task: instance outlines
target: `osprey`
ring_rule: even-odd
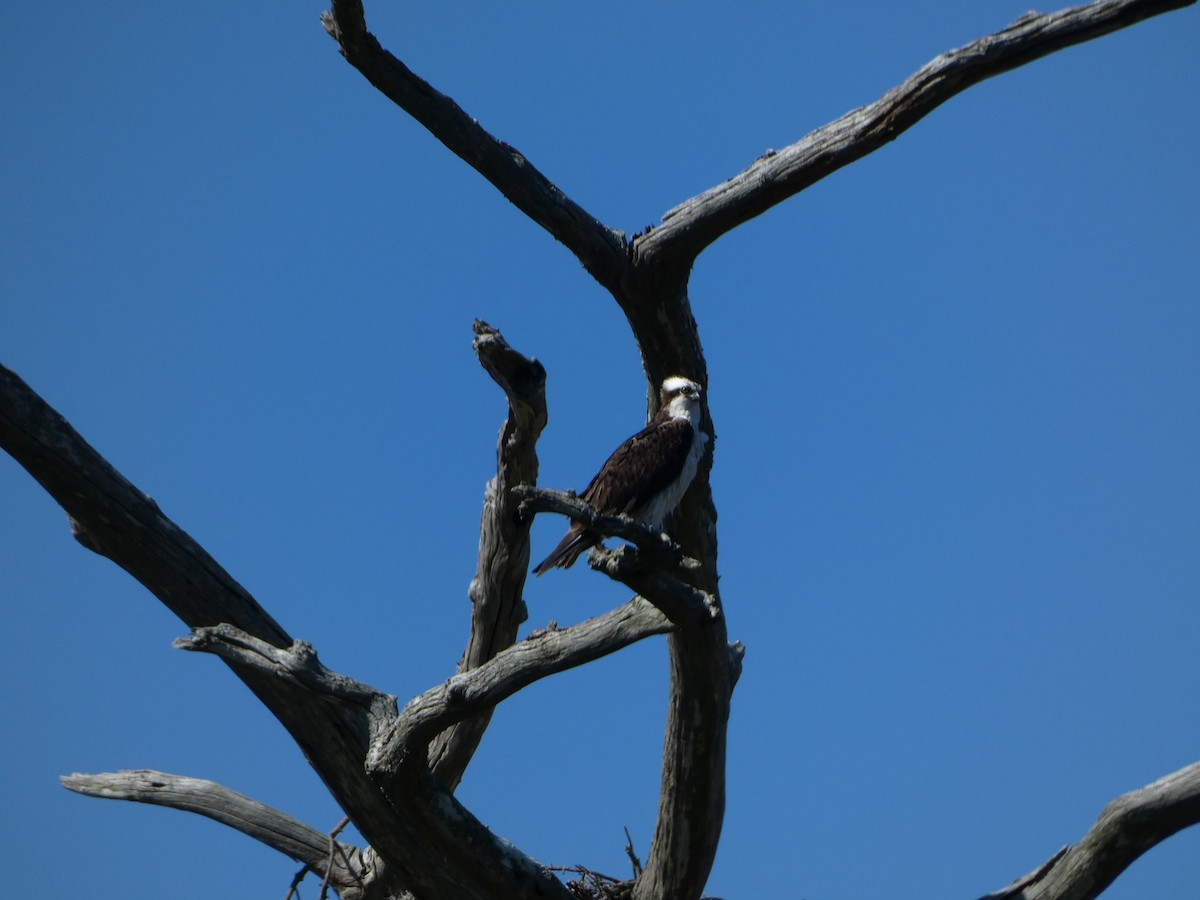
[[[701,388],[697,383],[679,376],[666,378],[661,387],[659,411],[644,429],[624,442],[608,459],[581,495],[581,499],[605,515],[627,514],[649,526],[658,527],[679,503],[694,477],[708,439],[699,429]],[[575,521],[550,555],[532,570],[538,577],[553,567],[569,568],[584,551],[600,542],[602,536]]]

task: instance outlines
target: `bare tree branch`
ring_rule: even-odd
[[[473,346],[481,364],[504,392],[510,409],[500,432],[497,450],[497,475],[487,483],[481,519],[477,569],[468,591],[472,606],[471,633],[457,672],[462,673],[483,664],[516,641],[519,626],[528,616],[522,596],[530,559],[530,521],[519,514],[518,501],[509,493],[512,485],[536,482],[538,473],[536,443],[546,423],[545,370],[539,362],[515,351],[495,328],[476,319]],[[492,710],[485,710],[436,737],[428,752],[433,773],[451,790],[455,790],[489,723]]]
[[[378,89],[431,132],[444,145],[487,179],[512,203],[566,246],[601,284],[615,286],[628,265],[627,243],[622,232],[606,227],[559,190],[516,149],[492,136],[448,97],[438,92],[382,47],[366,26],[361,0],[334,0],[331,10],[321,17],[327,33],[338,42],[342,55]]]
[[[396,698],[353,679],[330,670],[322,664],[310,643],[295,640],[289,648],[279,648],[223,622],[219,625],[194,629],[190,635],[176,639],[172,645],[180,650],[208,652],[218,656],[235,669],[256,669],[277,679],[288,681],[305,690],[337,699],[369,709],[371,734],[397,717]]]
[[[592,549],[589,554],[589,565],[628,587],[652,603],[674,624],[681,627],[697,627],[707,625],[720,619],[722,615],[719,602],[716,596],[681,580],[670,573],[647,567],[639,553],[626,545],[612,550],[600,547]]]
[[[681,548],[662,529],[649,527],[627,515],[608,516],[601,513],[573,493],[537,488],[529,484],[520,484],[511,489],[513,494],[520,499],[519,509],[520,515],[532,517],[534,513],[549,512],[563,515],[586,526],[591,530],[605,536],[617,537],[630,542],[638,548],[642,566],[677,569],[684,571],[694,571],[700,566],[698,561],[684,555]]]
[[[671,623],[643,598],[635,598],[620,608],[567,629],[545,631],[505,650],[480,666],[463,672],[409,702],[398,717],[391,712],[395,699],[322,667],[310,645],[300,641],[283,650],[225,625],[199,629],[175,642],[178,648],[214,653],[238,669],[252,668],[317,694],[365,706],[372,710],[370,748],[365,763],[368,773],[390,797],[392,804],[440,835],[458,835],[463,841],[494,839],[428,772],[426,755],[429,739],[451,726],[490,708],[537,680],[607,655],[642,638],[671,631]],[[527,869],[532,863],[512,848],[507,864]]]
[[[411,765],[383,770],[376,764],[380,748],[407,715],[396,716],[394,698],[322,666],[310,644],[298,641],[286,650],[278,648],[225,624],[199,629],[174,643],[180,649],[214,653],[240,672],[255,671],[311,694],[369,710],[369,744],[361,765],[404,825],[402,834],[410,843],[405,847],[398,846],[393,836],[371,842],[382,858],[409,861],[414,854],[437,853],[450,883],[413,891],[416,895],[455,896],[521,898],[531,896],[566,897],[564,888],[549,872],[509,843],[499,840],[451,795],[426,766],[427,741],[439,731],[502,700],[523,685],[485,696],[481,703],[474,697],[420,732],[420,746],[404,743],[404,759]],[[503,655],[484,666],[454,678],[469,684],[485,681]],[[482,871],[472,871],[484,859]]]
[[[1200,823],[1200,765],[1198,761],[1144,787],[1121,796],[1107,805],[1092,827],[1078,844],[1059,851],[1037,870],[998,892],[985,896],[983,900],[1091,900],[1099,895],[1144,852],[1182,829]]]
[[[354,845],[332,840],[329,836],[280,811],[211,781],[148,770],[127,770],[115,773],[88,774],[76,773],[60,779],[65,788],[87,796],[147,803],[200,814],[230,827],[304,864],[311,870],[325,877],[344,900],[365,900],[385,896],[379,886],[386,886],[386,879],[381,878],[382,864],[369,849],[366,854]]]
[[[256,669],[313,693],[371,707],[371,753],[366,763],[387,777],[393,776],[401,764],[420,759],[424,741],[456,724],[492,707],[536,681],[615,652],[646,637],[670,632],[672,624],[647,600],[637,597],[605,614],[564,629],[544,630],[501,652],[484,664],[456,675],[409,702],[398,716],[395,711],[395,698],[322,666],[310,644],[298,640],[288,649],[278,648],[227,625],[200,628],[175,641],[176,648],[215,654],[233,666]]]
[[[377,698],[386,697],[347,679],[323,678],[315,665],[270,616],[187,535],[97,453],[64,420],[12,372],[0,366],[0,445],[28,470],[67,511],[77,533],[88,547],[116,561],[194,629],[225,623],[247,638],[226,657],[235,673],[283,724],[339,803],[387,865],[394,894],[407,890],[418,896],[452,896],[466,900],[522,900],[527,896],[570,897],[561,883],[543,867],[491,833],[455,800],[427,769],[381,798],[380,787],[364,770],[371,735],[391,713]]]
[[[512,527],[516,551],[500,564],[495,615],[473,585],[480,640],[476,651],[469,647],[461,673],[396,714],[393,698],[321,667],[310,647],[293,640],[225,571],[10,371],[0,368],[0,442],[67,511],[77,540],[126,569],[196,632],[181,645],[218,653],[286,727],[331,791],[387,865],[387,888],[394,893],[482,900],[571,896],[547,869],[493,835],[460,804],[428,766],[431,739],[447,727],[484,712],[525,684],[650,634],[667,632],[671,679],[658,819],[646,864],[632,888],[637,900],[698,897],[712,867],[723,816],[726,730],[732,689],[740,671],[741,646],[729,644],[718,590],[716,514],[707,480],[710,455],[670,527],[697,562],[686,573],[707,614],[668,619],[642,599],[588,623],[502,649],[506,631],[523,616],[520,594],[529,551],[505,486],[521,466],[536,468],[537,403],[502,381],[509,398],[513,458],[499,463],[493,499],[497,527]],[[687,294],[688,273],[696,256],[719,236],[837,169],[885,144],[965,87],[1049,53],[1195,1],[1104,0],[1053,15],[1026,15],[1002,31],[938,58],[883,97],[750,166],[744,173],[666,213],[661,226],[630,244],[565,196],[517,151],[495,138],[381,47],[367,30],[360,0],[337,0],[323,21],[350,63],[574,253],[594,277],[611,291],[630,321],[650,384],[681,373],[707,386],[707,369]],[[1111,803],[1084,841],[1020,881],[1020,896],[1092,897],[1148,846],[1198,819],[1192,768]],[[600,551],[593,564],[631,584],[650,597],[676,583],[675,576],[642,568],[630,551]],[[432,748],[451,783],[460,778],[478,738],[465,736],[435,742]],[[492,334],[478,330],[480,357],[494,377],[510,362]],[[480,552],[479,592],[487,592],[483,570],[496,556]],[[714,435],[706,404],[702,428]]]
[[[646,637],[671,631],[671,623],[648,601],[637,596],[619,608],[569,628],[543,631],[509,648],[477,668],[461,673],[409,702],[400,715],[375,744],[366,764],[375,776],[387,781],[398,777],[404,767],[420,763],[420,753],[429,736],[479,711],[492,707],[533,682],[605,656]]]
[[[682,626],[707,624],[721,615],[714,596],[676,577],[675,573],[685,576],[697,572],[701,567],[698,561],[684,555],[680,547],[662,530],[649,527],[625,515],[605,516],[572,493],[538,489],[525,484],[513,488],[513,494],[521,498],[522,515],[538,512],[556,512],[581,523],[600,534],[616,536],[635,543],[637,550],[626,546],[612,550],[601,547],[594,547],[588,556],[591,567],[626,585],[659,608],[672,623]]]
[[[673,269],[688,268],[697,255],[718,237],[894,139],[940,105],[975,84],[1075,44],[1090,40],[1162,13],[1193,4],[1196,0],[1102,0],[1045,15],[1027,14],[1000,31],[937,57],[873,103],[852,111],[781,150],[766,153],[738,175],[666,212],[661,225],[633,241],[635,265],[662,265]]]
[[[15,373],[0,365],[0,446],[16,459],[68,513],[73,534],[83,546],[112,560],[141,582],[189,626],[230,623],[277,646],[289,646],[292,638],[189,535],[163,514],[155,502],[125,479]]]
[[[518,154],[483,131],[456,106],[384,52],[366,29],[359,0],[339,0],[324,21],[348,60],[371,81],[574,252],[598,281],[610,290],[630,322],[652,390],[666,375],[683,374],[707,388],[707,369],[686,287],[695,256],[721,235],[846,164],[893,139],[933,109],[970,85],[1072,44],[1098,36],[1195,0],[1104,0],[1049,16],[1027,15],[1000,32],[938,58],[877,101],[819,130],[782,152],[765,155],[739,176],[665,214],[662,225],[635,240],[631,260],[619,255],[624,242],[589,216],[555,218],[566,206],[558,204],[559,193]],[[634,890],[639,900],[668,896],[699,897],[715,855],[724,805],[725,736],[731,688],[740,668],[740,654],[731,654],[723,616],[717,614],[708,623],[679,629],[668,637],[671,687],[658,822],[646,866]],[[710,453],[672,525],[673,536],[701,562],[694,586],[710,595],[719,613],[716,514],[708,484]],[[701,428],[715,440],[715,432],[706,402]]]

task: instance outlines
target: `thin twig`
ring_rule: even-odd
[[[336,861],[335,857],[338,851],[336,836],[350,823],[350,818],[346,815],[328,835],[329,845],[329,855],[324,878],[323,878],[319,895],[319,900],[326,900],[332,872]]]
[[[641,875],[642,869],[642,864],[634,849],[632,838],[629,831],[628,826],[624,826],[624,832],[627,839],[626,852],[631,862],[633,873],[635,879]]]
[[[290,900],[294,896],[299,899],[299,885],[303,880],[311,869],[309,865],[305,864],[294,876],[286,894],[284,900]]]

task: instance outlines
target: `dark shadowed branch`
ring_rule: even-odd
[[[624,233],[606,227],[559,190],[515,148],[491,135],[450,98],[437,91],[381,46],[366,26],[361,0],[334,0],[330,11],[321,18],[327,33],[337,41],[342,54],[371,84],[429,130],[443,144],[497,187],[505,197],[570,250],[602,285],[616,285],[629,261]]]
[[[154,501],[124,478],[57,413],[12,371],[0,365],[0,445],[35,478],[68,515],[73,536],[84,546],[116,563],[144,585],[189,626],[230,623],[277,646],[289,646],[291,638],[213,558],[160,510]]]
[[[549,512],[565,516],[604,536],[618,537],[637,546],[644,567],[654,567],[684,572],[693,571],[699,567],[698,561],[686,556],[669,535],[660,529],[650,527],[626,515],[607,516],[601,513],[573,493],[537,488],[530,484],[519,484],[512,489],[513,495],[519,499],[519,513],[531,518],[534,513]]]

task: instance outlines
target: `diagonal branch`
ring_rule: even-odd
[[[1062,849],[1038,869],[1004,889],[986,896],[981,900],[1091,900],[1099,895],[1127,868],[1147,850],[1183,829],[1200,823],[1200,763],[1194,763],[1139,789],[1125,794],[1108,804],[1092,827],[1078,844]]]
[[[509,648],[480,666],[455,676],[409,702],[374,745],[367,764],[375,777],[388,781],[398,777],[403,767],[419,764],[422,748],[432,735],[483,710],[487,710],[536,681],[605,656],[649,636],[671,632],[672,624],[645,599],[638,597],[605,614],[567,628],[543,631]]]
[[[468,591],[472,605],[471,633],[457,671],[461,673],[479,666],[515,642],[520,624],[528,617],[522,595],[530,558],[530,522],[518,514],[518,501],[510,494],[510,485],[536,482],[538,471],[536,443],[546,423],[545,369],[539,362],[515,351],[495,328],[476,319],[473,346],[481,364],[506,395],[509,411],[498,440],[496,476],[487,483],[481,517],[477,569]],[[428,753],[433,772],[451,791],[457,787],[490,721],[491,709],[486,709],[436,737]]]
[[[1161,13],[1193,4],[1196,0],[1101,0],[1046,15],[1027,14],[1000,31],[938,56],[880,98],[816,130],[781,151],[769,151],[736,176],[665,213],[661,225],[633,241],[636,265],[651,263],[686,270],[699,253],[720,236],[891,141],[946,101],[973,85],[1067,47],[1099,37]]]
[[[13,373],[0,366],[0,444],[67,510],[77,536],[85,545],[117,562],[193,629],[225,623],[247,637],[240,657],[227,659],[232,669],[286,728],[343,809],[388,866],[388,879],[395,894],[407,890],[417,896],[452,896],[469,900],[569,896],[558,880],[535,861],[492,834],[455,800],[427,770],[404,793],[383,795],[363,767],[372,734],[393,712],[347,680],[325,679],[330,690],[316,690],[305,679],[321,681],[320,670],[304,661],[282,660],[279,655],[304,655],[280,627],[218,564],[79,436],[69,424]],[[262,665],[249,661],[256,655],[268,662]]]
[[[112,773],[90,774],[76,773],[60,779],[65,788],[87,796],[131,801],[162,806],[199,814],[232,828],[304,864],[311,870],[325,877],[344,900],[358,900],[387,896],[379,888],[383,884],[381,863],[369,849],[365,854],[355,846],[335,840],[287,814],[211,781],[148,770],[126,771]]]
[[[141,582],[190,627],[226,622],[277,646],[288,646],[292,639],[212,557],[159,509],[155,502],[124,478],[57,413],[12,371],[0,365],[0,446],[25,468],[68,513],[73,534],[83,546],[112,560]]]
[[[406,716],[395,716],[394,698],[321,666],[310,644],[298,641],[289,648],[280,649],[227,625],[194,629],[191,635],[175,640],[176,648],[211,653],[226,661],[238,673],[255,672],[318,700],[369,709],[369,745],[358,770],[366,773],[402,826],[397,833],[372,838],[372,845],[385,861],[412,866],[417,856],[444,872],[449,882],[412,890],[418,896],[474,897],[483,900],[532,896],[568,898],[564,888],[545,868],[510,844],[497,838],[448,792],[426,765],[427,741],[440,731],[517,691],[492,691],[479,702],[468,702],[461,707],[461,715],[444,715],[421,733],[418,741],[399,742],[388,760],[399,757],[401,765],[379,766],[380,747],[389,744]],[[488,674],[502,668],[495,660],[456,678],[469,685],[488,681]],[[651,621],[635,614],[638,624],[631,631],[639,637],[656,632],[647,628]]]
[[[566,246],[601,284],[615,286],[628,265],[627,244],[623,233],[603,225],[558,189],[516,149],[492,136],[448,97],[441,94],[380,45],[367,28],[361,0],[334,0],[331,10],[321,17],[326,32],[338,42],[342,54],[369,82],[431,132],[442,143],[486,178],[512,203]]]

